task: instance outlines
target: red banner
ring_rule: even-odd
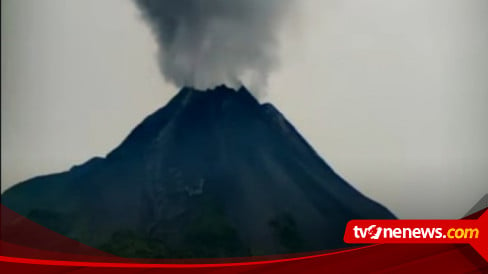
[[[3,223],[15,224],[15,229],[1,230],[0,251],[0,273],[181,273],[324,273],[395,272],[412,273],[417,271],[443,273],[488,272],[488,261],[469,245],[475,246],[480,253],[486,254],[487,213],[483,210],[462,220],[416,221],[352,221],[347,228],[345,237],[348,242],[386,243],[369,245],[336,251],[321,251],[305,254],[295,254],[242,258],[200,259],[189,260],[167,259],[138,259],[120,258],[82,244],[41,226],[14,212],[0,205]],[[378,240],[372,239],[378,232],[379,228],[387,230],[386,234],[378,235]],[[436,229],[441,229],[442,238]],[[418,237],[426,238],[418,242]]]
[[[479,219],[475,220],[353,220],[349,222],[346,228],[344,239],[346,243],[356,244],[367,243],[399,243],[403,244],[414,243],[432,243],[471,244],[488,262],[488,212],[485,212]]]

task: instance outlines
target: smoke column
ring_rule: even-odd
[[[289,0],[134,0],[145,18],[151,25],[159,46],[159,61],[161,70],[166,79],[179,86],[190,86],[202,90],[223,84],[233,87],[245,84],[251,87],[260,89],[265,86],[270,72],[278,65],[278,33],[282,20],[290,5]]]

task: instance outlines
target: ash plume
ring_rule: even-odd
[[[160,68],[165,78],[178,86],[188,86],[203,90],[222,84],[234,87],[244,84],[254,88],[261,89],[266,83],[270,72],[278,65],[278,33],[285,13],[289,10],[290,0],[134,0],[146,19],[150,23],[159,45],[159,62]]]

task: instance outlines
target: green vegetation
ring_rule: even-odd
[[[184,232],[185,241],[188,251],[191,251],[190,257],[220,257],[243,256],[243,250],[244,250],[237,232],[230,224],[223,210],[216,205],[204,201],[198,217],[190,224]]]
[[[270,225],[273,229],[276,236],[279,240],[282,246],[288,249],[289,252],[299,252],[303,246],[303,240],[297,229],[296,223],[293,217],[290,213],[285,213],[278,216],[274,219],[269,222]]]
[[[102,250],[107,252],[121,257],[132,258],[163,258],[168,257],[169,253],[162,242],[156,239],[149,238],[139,235],[132,231],[129,230],[125,231],[120,231],[113,234],[110,240],[106,243],[99,247]]]
[[[102,250],[118,256],[132,258],[212,258],[221,257],[244,256],[249,255],[247,251],[242,245],[238,233],[230,224],[224,212],[219,206],[202,199],[190,216],[186,221],[186,225],[176,233],[163,233],[156,236],[144,235],[136,233],[132,231],[121,231],[114,233],[109,241],[99,247]]]

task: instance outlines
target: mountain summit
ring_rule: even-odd
[[[224,257],[275,254],[340,248],[346,246],[342,240],[346,224],[350,219],[386,219],[395,218],[386,208],[362,195],[333,171],[320,157],[278,110],[270,104],[261,104],[243,87],[236,91],[222,85],[214,89],[203,92],[185,87],[165,106],[149,116],[131,132],[124,141],[104,158],[95,158],[64,173],[34,178],[12,187],[2,195],[2,203],[9,208],[48,228],[81,242],[121,256],[134,257]],[[4,224],[5,230],[15,225]]]

